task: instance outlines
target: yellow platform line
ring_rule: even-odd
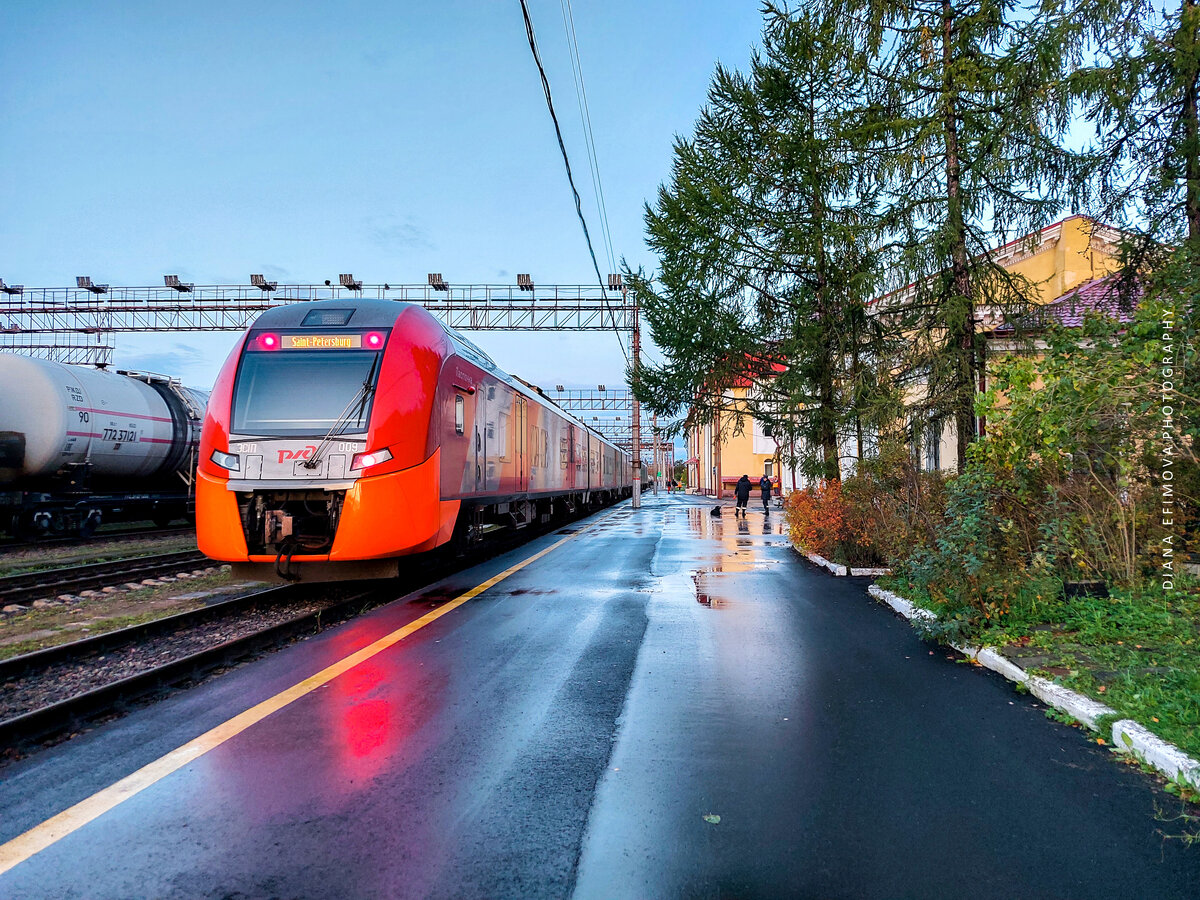
[[[613,515],[611,514],[532,555],[443,605],[283,691],[232,718],[0,846],[0,875],[28,859],[181,768],[236,736],[261,720],[301,698],[428,625]]]

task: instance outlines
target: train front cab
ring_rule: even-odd
[[[283,307],[264,314],[235,348],[216,383],[202,437],[197,489],[198,543],[205,555],[233,563],[237,574],[305,581],[394,576],[398,570],[397,557],[426,550],[449,539],[458,511],[457,503],[440,500],[440,454],[430,428],[438,375],[445,354],[443,330],[422,309],[389,303],[359,301],[342,332],[324,324],[319,335],[303,326],[305,307]],[[338,304],[328,301],[308,308],[331,314]],[[313,341],[330,335],[347,340]]]

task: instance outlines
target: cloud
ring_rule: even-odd
[[[118,361],[121,368],[177,377],[184,377],[185,371],[210,364],[210,356],[200,348],[188,344],[174,343],[169,349],[146,352],[136,352],[124,354]]]
[[[369,217],[363,221],[369,240],[386,250],[409,249],[432,250],[436,249],[429,238],[428,232],[417,223],[414,217],[406,216],[402,219],[393,216]]]

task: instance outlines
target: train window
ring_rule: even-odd
[[[507,459],[509,455],[508,426],[510,416],[504,412],[499,412],[497,422],[498,444],[499,444],[498,455],[503,459]]]
[[[456,395],[455,400],[455,430],[457,434],[463,434],[465,427],[465,419],[464,398],[460,395]]]
[[[560,439],[560,467],[565,470],[568,466],[569,452],[568,438],[564,437]]]
[[[232,432],[244,435],[280,436],[306,436],[324,434],[336,425],[339,433],[356,433],[366,431],[374,392],[363,387],[373,388],[378,375],[380,353],[366,351],[289,351],[285,353],[246,353],[241,360],[235,384],[232,408]]]

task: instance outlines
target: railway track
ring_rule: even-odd
[[[0,605],[69,593],[100,589],[107,586],[156,578],[210,564],[207,558],[198,551],[181,551],[172,553],[130,558],[121,560],[11,575],[0,578]]]
[[[196,531],[191,525],[184,527],[163,529],[159,528],[145,528],[108,533],[104,532],[94,534],[89,539],[76,536],[51,537],[28,541],[15,540],[6,538],[0,539],[0,556],[10,552],[65,546],[75,546],[85,547],[91,544],[129,542],[154,538],[166,538],[191,535]]]
[[[216,669],[345,618],[381,599],[380,586],[338,591],[333,597],[317,598],[316,585],[286,585],[249,594],[184,613],[0,661],[0,747],[12,748],[51,738],[143,697],[201,679]],[[245,623],[251,613],[262,613],[258,622]]]
[[[129,703],[148,701],[159,695],[200,680],[216,670],[347,619],[363,611],[428,586],[452,572],[515,548],[533,537],[552,532],[573,533],[575,516],[543,525],[474,550],[459,558],[448,555],[426,558],[425,564],[396,579],[331,588],[330,584],[291,584],[267,589],[131,627],[55,646],[0,662],[0,746],[15,755],[39,743],[55,739],[101,717],[122,711]],[[244,621],[264,612],[257,622]],[[188,641],[198,646],[181,649]]]

